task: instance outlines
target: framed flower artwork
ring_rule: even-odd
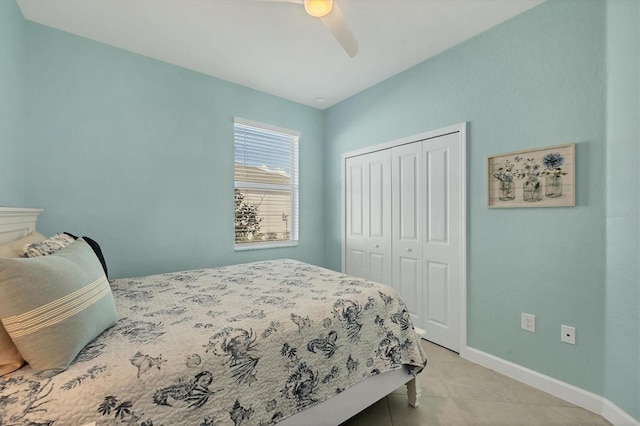
[[[530,207],[558,207],[575,206],[575,144],[566,144],[532,150],[514,152],[487,157],[487,203],[489,208]]]

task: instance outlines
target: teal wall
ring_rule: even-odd
[[[25,75],[25,68],[26,24],[15,2],[0,0],[0,171],[0,206],[24,206],[24,117],[25,99],[24,92],[26,84]]]
[[[605,268],[606,151],[606,87],[605,46],[606,2],[549,1],[333,107],[326,111],[326,136],[325,201],[327,230],[326,259],[328,267],[340,269],[340,156],[344,152],[468,121],[467,217],[468,237],[467,317],[468,345],[483,351],[595,393],[604,394]],[[485,162],[488,155],[572,142],[577,143],[576,208],[549,208],[487,209]],[[577,346],[560,342],[560,324],[577,327]],[[537,329],[535,334],[520,330],[520,313],[536,314]]]
[[[607,11],[607,207],[606,213],[607,243],[606,339],[605,386],[605,396],[635,418],[640,420],[640,195],[640,92],[640,1],[609,1]]]
[[[38,225],[40,231],[48,235],[62,230],[94,237],[102,246],[113,277],[131,276],[236,263],[261,259],[286,257],[324,264],[323,199],[322,163],[323,122],[321,111],[175,66],[29,22],[27,26],[27,68],[26,113],[30,125],[25,127],[28,144],[26,151],[25,205],[45,208]],[[234,252],[233,171],[233,120],[236,116],[300,131],[300,247]]]
[[[340,157],[343,152],[468,121],[468,345],[603,396],[639,420],[638,359],[640,349],[639,238],[639,83],[640,10],[637,1],[586,2],[579,0],[551,0],[323,112],[207,76],[24,21],[14,1],[0,0],[0,204],[45,208],[38,227],[45,235],[62,230],[93,236],[102,244],[113,276],[129,276],[287,256],[340,270]],[[234,253],[231,203],[233,187],[232,123],[234,115],[301,131],[300,150],[301,223],[299,248]],[[485,159],[490,154],[570,142],[577,143],[577,207],[571,208],[488,210],[485,203]],[[560,323],[578,327],[576,347],[559,342]],[[537,314],[537,332],[533,334],[519,330],[520,312]]]

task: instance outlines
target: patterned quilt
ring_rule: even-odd
[[[0,425],[81,425],[94,421],[99,425],[129,424],[142,426],[199,425],[270,425],[334,396],[369,376],[408,366],[413,375],[419,373],[427,362],[403,301],[392,288],[293,260],[280,260],[111,281],[120,320],[84,348],[67,370],[50,378],[44,373],[36,374],[27,366],[0,379]]]

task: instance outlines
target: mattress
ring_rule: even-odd
[[[119,321],[84,348],[66,371],[54,376],[34,372],[27,366],[0,379],[0,425],[80,425],[94,421],[96,425],[127,424],[144,426],[173,425],[272,425],[300,411],[333,397],[339,398],[342,391],[370,376],[406,367],[413,376],[423,370],[427,360],[412,325],[404,302],[392,288],[293,260],[277,260],[111,281],[111,285],[119,315]]]

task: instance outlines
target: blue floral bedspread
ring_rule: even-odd
[[[328,399],[369,376],[408,366],[413,375],[419,373],[427,362],[403,301],[392,288],[293,260],[277,260],[111,281],[120,319],[117,323],[84,348],[67,370],[52,377],[35,373],[27,366],[0,379],[0,425],[81,425],[94,421],[99,425],[129,424],[142,426],[177,425],[271,425],[313,405]]]

